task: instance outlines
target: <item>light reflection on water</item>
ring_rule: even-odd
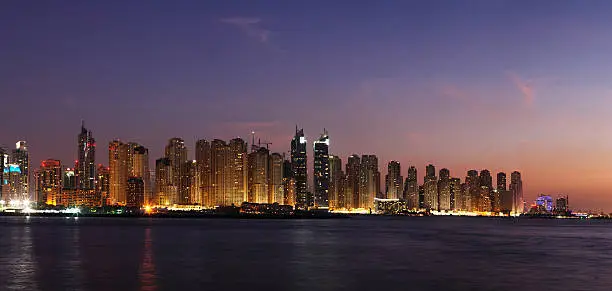
[[[370,290],[384,288],[398,290],[546,290],[551,282],[541,278],[554,278],[555,286],[563,286],[565,290],[608,290],[612,282],[612,223],[601,221],[514,220],[476,218],[357,218],[345,220],[299,220],[147,219],[81,218],[79,220],[36,217],[0,217],[0,290],[238,290]]]
[[[152,244],[151,229],[149,226],[145,230],[144,244],[143,247],[142,263],[139,270],[140,286],[140,290],[145,291],[152,291],[157,290],[155,269]]]

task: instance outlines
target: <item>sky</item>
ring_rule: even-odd
[[[405,177],[409,165],[416,165],[421,181],[426,164],[449,168],[452,175],[463,179],[469,169],[522,173],[526,199],[532,201],[538,194],[569,195],[571,208],[612,210],[612,114],[612,22],[610,1],[503,1],[499,0],[467,1],[317,1],[27,1],[7,0],[0,5],[0,145],[12,148],[17,140],[27,140],[33,165],[47,158],[57,158],[70,165],[76,158],[81,119],[97,140],[97,162],[108,164],[107,143],[113,139],[138,142],[149,148],[151,160],[159,158],[169,137],[184,137],[192,158],[195,140],[245,138],[254,130],[259,139],[271,142],[270,150],[287,153],[296,124],[303,127],[310,143],[326,128],[330,135],[330,151],[344,159],[351,154],[378,154],[382,175],[389,160],[399,160]]]

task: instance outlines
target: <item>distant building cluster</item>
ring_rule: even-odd
[[[165,148],[164,155],[156,160],[152,169],[149,165],[149,150],[138,143],[115,140],[108,143],[109,162],[107,166],[95,163],[96,143],[91,132],[82,124],[77,140],[77,159],[73,165],[64,165],[58,160],[50,159],[41,161],[40,166],[34,173],[34,192],[31,196],[29,156],[25,142],[20,141],[12,152],[1,150],[2,185],[0,195],[2,201],[28,200],[32,197],[41,206],[96,206],[115,205],[131,207],[175,207],[179,205],[196,205],[206,208],[247,205],[251,212],[259,212],[257,204],[286,211],[286,205],[296,209],[327,209],[339,211],[390,211],[409,210],[523,213],[525,207],[521,174],[516,171],[511,173],[509,182],[505,172],[497,173],[495,185],[489,170],[468,170],[465,179],[451,176],[450,170],[444,168],[437,172],[434,165],[426,165],[423,183],[417,181],[417,167],[410,165],[404,178],[399,161],[388,161],[387,175],[381,180],[378,157],[370,154],[348,156],[345,165],[340,157],[330,154],[330,138],[326,129],[312,144],[313,160],[312,185],[308,173],[308,144],[303,130],[297,127],[290,143],[290,154],[272,153],[268,147],[269,143],[255,142],[254,133],[250,145],[239,137],[228,141],[216,139],[195,141],[195,160],[188,160],[188,150],[182,138],[170,138]],[[548,211],[551,202],[543,198],[538,204]]]

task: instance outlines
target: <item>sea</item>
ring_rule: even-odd
[[[0,290],[320,290],[612,290],[612,222],[595,220],[460,217],[380,217],[364,216],[345,219],[209,219],[57,217],[0,217]]]

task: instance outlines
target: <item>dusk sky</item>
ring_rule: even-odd
[[[97,163],[108,164],[107,143],[114,138],[138,142],[149,148],[152,161],[160,156],[169,137],[184,137],[192,158],[195,139],[228,139],[238,136],[248,139],[252,130],[275,151],[287,152],[296,124],[304,128],[310,144],[326,127],[331,137],[331,152],[345,160],[349,154],[378,154],[383,177],[389,160],[400,160],[404,177],[410,164],[418,167],[420,183],[427,163],[451,169],[451,175],[464,179],[468,169],[522,172],[526,199],[531,203],[538,193],[570,195],[570,207],[612,210],[612,114],[612,1],[235,1],[3,1],[0,5],[0,113],[2,117],[0,144],[12,148],[16,140],[28,141],[33,165],[37,167],[42,159],[56,158],[69,165],[77,158],[76,140],[82,118],[97,140]]]

